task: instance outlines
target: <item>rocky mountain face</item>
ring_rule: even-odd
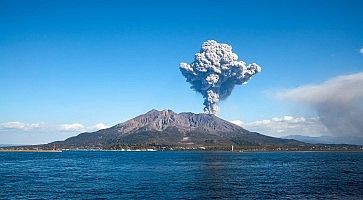
[[[298,145],[303,143],[295,140],[275,138],[267,136],[254,132],[247,131],[241,127],[210,114],[176,113],[171,110],[164,110],[162,111],[152,110],[144,114],[109,128],[93,132],[82,133],[77,136],[66,139],[68,140],[51,143],[64,147],[98,147],[107,148],[119,145],[133,145],[148,146],[153,145],[164,146],[199,146],[224,147],[232,145],[239,146],[263,146],[267,145],[271,146]]]
[[[233,132],[238,131],[247,132],[243,129],[219,118],[214,115],[204,114],[182,113],[178,114],[170,110],[156,111],[158,110],[151,110],[145,114],[120,124],[116,125],[118,132],[125,134],[135,132],[142,130],[147,131],[163,131],[171,127],[176,128],[180,131],[185,132],[189,132],[195,130],[212,133],[221,132]]]

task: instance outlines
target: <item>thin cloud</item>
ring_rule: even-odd
[[[0,130],[16,130],[27,131],[35,129],[37,129],[41,128],[42,124],[43,123],[24,123],[16,121],[12,122],[8,122],[2,123],[0,125]]]
[[[240,120],[231,120],[228,122],[230,122],[234,124],[239,126],[243,126],[243,122]]]
[[[71,124],[63,124],[59,126],[59,127],[61,131],[74,132],[84,132],[88,131],[89,132],[96,131],[107,128],[110,127],[103,123],[98,123],[94,125],[90,126],[86,126],[82,124],[78,123],[75,123]]]
[[[360,50],[360,53],[363,54],[363,46]]]
[[[27,123],[16,121],[12,122],[8,122],[0,123],[0,131],[5,132],[29,132],[33,131],[44,132],[77,132],[96,131],[102,129],[108,128],[110,126],[108,126],[103,123],[98,123],[94,125],[88,126],[79,123],[59,124],[47,124],[42,122],[40,123]]]
[[[240,120],[231,120],[230,122],[243,127],[251,131],[259,132],[259,133],[268,135],[278,137],[297,134],[302,135],[315,136],[319,136],[327,133],[327,128],[320,122],[319,118],[314,117],[312,118],[299,117],[289,116],[282,116],[280,117],[274,117],[270,119],[266,119],[249,122],[243,122]]]
[[[96,124],[93,128],[96,130],[99,130],[109,128],[109,126],[106,126],[108,125],[101,123]]]
[[[80,131],[84,131],[86,130],[84,125],[83,125],[79,123],[74,123],[72,124],[64,124],[59,126],[59,130],[62,131],[68,131],[73,132]]]

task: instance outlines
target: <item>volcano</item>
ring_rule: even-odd
[[[232,144],[236,147],[260,147],[293,146],[305,144],[296,140],[276,138],[260,134],[256,132],[251,132],[237,125],[210,114],[196,114],[188,112],[176,113],[171,110],[152,110],[144,114],[114,126],[94,132],[86,132],[62,141],[53,142],[47,145],[56,145],[63,148],[114,148],[124,146],[131,146],[148,147],[152,146],[187,147],[205,147],[211,149],[220,149],[229,148]]]

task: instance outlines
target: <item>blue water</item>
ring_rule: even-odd
[[[0,153],[0,199],[162,199],[209,199],[214,198],[237,199],[363,199],[363,153],[324,152],[246,153],[211,152],[75,152],[70,151],[61,153]]]

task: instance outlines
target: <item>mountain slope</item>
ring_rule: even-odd
[[[68,140],[51,143],[64,147],[98,147],[107,148],[119,145],[138,145],[143,146],[156,145],[179,146],[203,146],[226,147],[231,145],[240,146],[274,146],[295,145],[304,144],[295,140],[275,138],[267,136],[254,132],[247,131],[241,127],[219,118],[213,115],[205,114],[183,113],[176,113],[170,110],[156,111],[158,110],[152,110],[144,114],[136,117],[123,123],[118,124],[112,127],[94,132],[90,132],[82,133],[77,136],[66,139]]]

